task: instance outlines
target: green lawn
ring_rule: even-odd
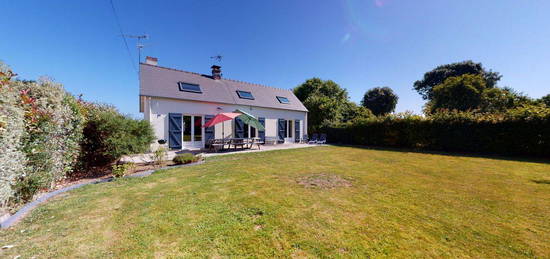
[[[31,215],[11,229],[0,231],[0,245],[16,245],[10,249],[0,250],[0,257],[87,257],[218,257],[254,255],[260,257],[368,257],[550,257],[550,164],[496,159],[377,150],[346,147],[319,147],[314,148],[231,155],[212,158],[202,165],[165,171],[140,179],[127,179],[85,187],[53,200],[33,211]],[[328,189],[304,187],[297,182],[304,177],[317,174],[338,176],[351,182],[351,186]]]

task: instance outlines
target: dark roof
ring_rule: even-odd
[[[308,111],[305,107],[298,99],[291,90],[277,88],[227,79],[214,80],[210,75],[206,75],[141,63],[140,66],[140,95],[145,96],[172,98],[184,100],[188,100],[242,105],[280,109],[302,111]],[[200,85],[202,93],[196,93],[180,91],[178,87],[178,82],[181,82]],[[249,91],[254,96],[254,100],[238,98],[236,90]],[[288,104],[283,104],[278,101],[276,96],[286,97],[291,102]]]

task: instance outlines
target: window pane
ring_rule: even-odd
[[[289,102],[288,98],[279,96],[275,97],[277,98],[279,102],[284,104],[288,104]]]
[[[194,126],[194,137],[195,141],[202,141],[202,123],[201,116],[194,116],[194,121],[195,119]]]
[[[198,93],[202,93],[202,92],[199,85],[195,84],[191,84],[182,82],[178,82],[179,90],[182,91]]]
[[[237,90],[237,95],[238,93],[239,98],[244,99],[249,99],[254,100],[254,98],[252,94],[250,93],[252,92],[244,91]]]
[[[243,128],[244,126],[243,130],[244,134],[243,133],[244,138],[248,138],[249,136],[249,125],[247,124],[242,124],[244,125]]]
[[[289,124],[288,130],[289,128],[288,133],[287,137],[289,138],[292,137],[293,127],[294,126],[292,122],[292,121],[289,120],[288,122]]]
[[[255,128],[251,126],[250,129],[250,137],[252,138],[256,137],[256,130]]]
[[[188,142],[191,141],[191,128],[192,124],[191,120],[191,116],[183,116],[184,127],[183,140],[184,141]]]

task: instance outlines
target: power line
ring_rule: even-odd
[[[113,0],[110,0],[110,2],[115,19],[119,29],[121,35],[123,39],[124,44],[131,62],[132,66],[136,72],[137,73],[139,73],[133,61],[133,58],[129,47],[127,42],[125,34],[123,32],[121,24],[114,5]]]

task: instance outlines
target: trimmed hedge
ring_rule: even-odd
[[[507,155],[518,155],[550,157],[550,108],[536,107],[525,107],[509,111],[505,114],[475,114],[464,112],[446,112],[427,117],[405,114],[374,118],[332,128],[326,128],[328,140],[333,143],[422,149],[429,150],[464,152],[485,153]]]

